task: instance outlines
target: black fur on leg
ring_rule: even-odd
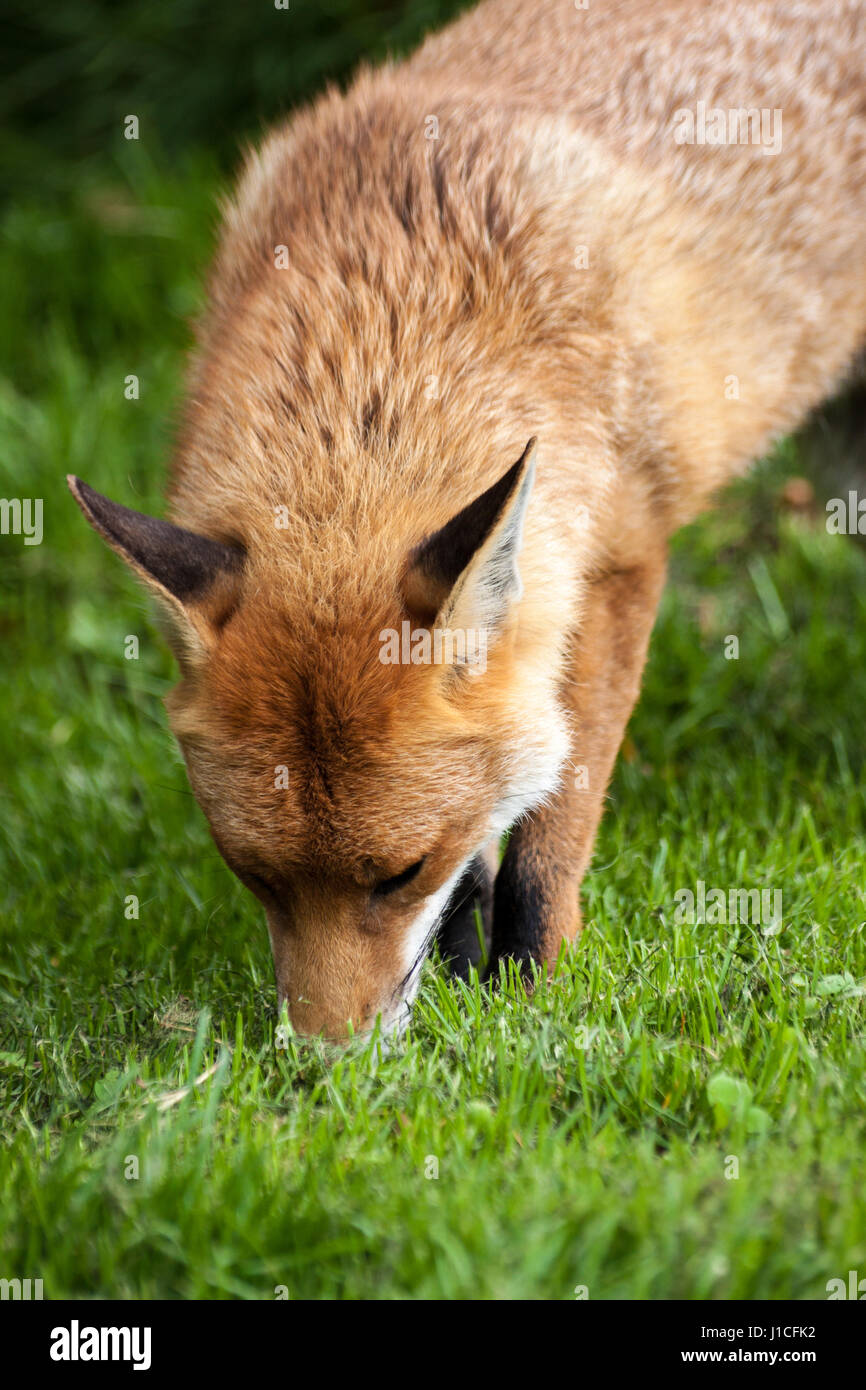
[[[500,961],[510,959],[523,968],[525,979],[532,980],[531,962],[540,963],[547,908],[544,889],[539,877],[532,870],[532,858],[522,855],[516,836],[508,845],[495,885],[494,920],[495,925],[488,967],[483,977],[485,981],[498,982]]]
[[[470,864],[457,884],[437,934],[437,939],[441,955],[448,963],[452,973],[462,978],[468,977],[470,966],[481,967],[482,957],[476,921],[476,907],[480,910],[486,948],[489,952],[492,930],[493,894],[493,874],[486,859],[480,854]]]

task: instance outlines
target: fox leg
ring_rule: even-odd
[[[452,973],[466,978],[470,965],[478,967],[483,959],[476,921],[476,908],[480,911],[482,928],[487,951],[490,947],[493,909],[493,887],[498,861],[498,847],[493,844],[476,856],[468,866],[456,887],[437,934],[437,939],[442,957],[449,962]]]
[[[500,958],[554,963],[563,940],[572,940],[580,929],[579,887],[591,856],[606,789],[627,722],[636,701],[651,632],[666,573],[663,554],[633,568],[616,571],[593,582],[587,592],[584,611],[567,670],[563,696],[572,717],[574,730],[571,766],[565,765],[560,788],[550,800],[514,829],[495,882],[491,971],[495,975]]]

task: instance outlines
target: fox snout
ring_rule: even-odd
[[[364,1034],[372,1029],[379,1014],[384,1027],[393,1026],[390,994],[398,991],[382,989],[382,975],[375,962],[387,953],[380,944],[360,937],[352,951],[347,934],[338,930],[304,931],[293,927],[290,914],[270,910],[267,915],[274,962],[279,1009],[285,1005],[294,1031],[306,1036],[321,1035],[331,1040],[341,1040],[351,1033]],[[388,971],[392,984],[394,971]]]
[[[378,1022],[384,1036],[400,1033],[408,1021],[428,946],[446,907],[459,873],[451,878],[403,921],[374,926],[354,902],[335,903],[333,896],[327,904],[317,891],[295,898],[291,906],[266,909],[274,962],[279,1007],[286,1006],[292,1027],[303,1036],[320,1035],[335,1042],[371,1032]]]

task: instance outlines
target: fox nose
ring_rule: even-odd
[[[321,1037],[330,1042],[344,1042],[354,1036],[362,1036],[372,1031],[378,1014],[371,1002],[364,1002],[351,1010],[340,1010],[304,996],[293,996],[291,990],[285,993],[281,990],[279,994],[280,1009],[285,1001],[293,1029],[303,1037]]]
[[[302,1036],[321,1036],[334,1041],[371,1032],[381,1011],[383,1018],[390,1008],[390,982],[394,974],[393,963],[382,949],[385,936],[362,932],[348,909],[341,914],[331,905],[315,902],[304,914],[296,908],[290,921],[285,915],[269,912],[268,916],[280,1008],[285,1001],[293,1028]]]

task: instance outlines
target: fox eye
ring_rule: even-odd
[[[383,880],[376,884],[372,890],[374,896],[386,896],[412,881],[420,871],[426,860],[426,855],[400,873],[390,878]]]

